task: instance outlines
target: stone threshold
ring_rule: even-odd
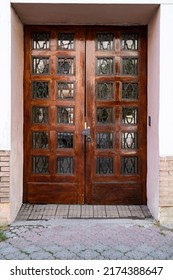
[[[86,205],[52,204],[23,204],[16,218],[16,221],[24,221],[39,220],[62,219],[124,219],[147,219],[152,218],[151,214],[146,205]]]

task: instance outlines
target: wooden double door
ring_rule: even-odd
[[[106,204],[144,204],[146,200],[146,144],[147,140],[146,133],[146,27],[86,27],[72,26],[68,27],[58,26],[25,26],[25,63],[24,98],[24,202],[37,203]]]

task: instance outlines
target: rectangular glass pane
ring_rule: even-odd
[[[113,108],[110,108],[105,107],[101,108],[97,108],[97,123],[100,124],[106,124],[113,123],[113,112],[114,112]]]
[[[57,107],[57,122],[58,124],[62,123],[67,124],[74,124],[74,108],[72,107]]]
[[[138,74],[138,58],[122,58],[122,74],[127,75],[131,75],[133,76]]]
[[[99,75],[112,75],[113,73],[113,58],[104,57],[102,58],[97,58],[96,63],[96,74]]]
[[[122,157],[121,164],[121,173],[124,175],[134,175],[138,173],[138,158],[136,157]]]
[[[122,132],[121,137],[121,148],[124,149],[137,149],[138,145],[137,133],[135,132]]]
[[[48,32],[34,32],[32,35],[32,49],[41,50],[45,50],[50,48],[50,33]]]
[[[96,173],[99,174],[112,174],[113,172],[113,158],[107,157],[100,157],[96,159]]]
[[[42,107],[34,106],[32,109],[32,123],[44,124],[48,123],[48,107]]]
[[[138,98],[138,83],[122,83],[122,99],[131,100],[137,100]]]
[[[48,99],[49,97],[49,82],[41,81],[36,81],[32,82],[32,98],[35,99]]]
[[[49,58],[47,57],[33,57],[32,60],[32,73],[35,74],[39,75],[44,74],[49,74]]]
[[[114,99],[114,88],[113,83],[108,83],[104,82],[106,83],[97,83],[96,88],[97,99],[110,100]]]
[[[97,132],[96,139],[96,145],[97,149],[112,149],[113,147],[113,133],[111,133],[99,132],[98,134]]]
[[[74,83],[69,83],[59,82],[61,83],[57,83],[57,98],[60,99],[73,99],[74,97]]]
[[[126,124],[133,125],[138,123],[138,108],[136,107],[122,107],[122,124]]]
[[[58,157],[57,160],[57,173],[60,174],[73,174],[74,172],[74,161],[73,157]]]
[[[45,149],[49,148],[49,136],[48,132],[32,132],[32,148],[41,149]]]
[[[122,50],[138,50],[138,34],[132,33],[124,33],[123,35],[122,33],[122,37],[121,44]]]
[[[70,132],[58,132],[57,135],[57,148],[73,148],[74,136],[74,134]]]
[[[32,159],[32,173],[41,174],[48,174],[49,172],[49,157],[45,156],[33,156]]]
[[[58,33],[58,49],[69,50],[73,50],[74,48],[74,33]]]
[[[75,60],[74,58],[64,57],[66,58],[62,57],[64,58],[58,58],[58,63],[57,74],[60,75],[74,75],[75,73]]]
[[[97,50],[113,50],[113,44],[114,34],[110,33],[97,33],[97,40],[96,42]]]

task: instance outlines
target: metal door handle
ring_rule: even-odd
[[[91,133],[90,127],[87,127],[87,129],[86,127],[82,133],[85,137],[86,135],[86,140],[87,142],[91,142],[92,140],[91,134],[90,131]]]

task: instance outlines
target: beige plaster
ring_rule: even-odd
[[[173,207],[160,207],[159,211],[160,209],[159,219],[160,225],[168,227],[173,228]]]

